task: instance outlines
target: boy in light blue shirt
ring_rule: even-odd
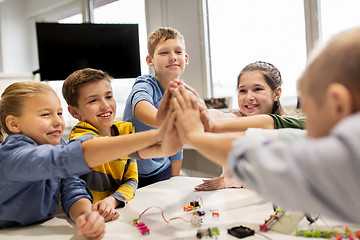
[[[159,127],[166,112],[162,110],[158,112],[159,107],[162,108],[160,104],[165,94],[170,94],[166,90],[172,80],[178,79],[188,64],[188,56],[185,51],[185,44],[183,36],[176,30],[172,28],[165,28],[161,27],[150,34],[148,38],[148,54],[146,58],[147,64],[154,69],[155,75],[144,75],[137,78],[128,97],[124,112],[123,121],[128,121],[133,123],[136,132],[145,131]],[[155,158],[138,161],[139,187],[141,187],[160,181],[168,179],[172,176],[179,175],[183,155],[182,151],[172,156],[161,158]]]

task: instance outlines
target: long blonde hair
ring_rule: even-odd
[[[30,98],[42,93],[47,92],[53,92],[55,93],[53,89],[49,86],[45,84],[39,82],[31,81],[20,82],[14,83],[8,86],[5,90],[1,96],[0,105],[0,142],[4,142],[4,133],[10,135],[12,134],[9,130],[6,124],[6,118],[8,115],[12,115],[16,117],[21,116],[24,110],[24,103]]]

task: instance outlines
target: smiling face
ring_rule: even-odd
[[[98,81],[92,82],[84,84],[78,91],[78,107],[69,106],[69,111],[73,117],[79,119],[77,120],[88,122],[93,126],[104,136],[110,136],[111,134],[110,127],[112,126],[116,113],[116,104],[110,84],[107,80],[100,80]]]
[[[238,104],[240,111],[249,116],[259,114],[263,114],[272,113],[273,103],[279,99],[281,92],[281,88],[278,88],[274,91],[270,88],[261,72],[257,71],[246,71],[248,72],[243,72],[240,78],[238,89]]]
[[[169,39],[165,41],[160,41],[155,48],[153,56],[147,55],[147,61],[148,65],[154,67],[155,74],[158,79],[166,78],[175,79],[179,78],[188,63],[188,56],[184,50],[182,41],[178,39]]]
[[[24,104],[24,110],[22,114],[18,117],[16,117],[18,133],[24,134],[32,139],[39,145],[45,144],[58,145],[62,136],[65,125],[65,123],[62,115],[63,111],[60,101],[56,94],[53,92],[45,92],[34,96],[29,98]]]

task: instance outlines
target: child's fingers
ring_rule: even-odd
[[[109,217],[111,214],[113,210],[113,208],[108,204],[104,205],[103,204],[101,211],[102,209],[101,214],[99,210],[99,212],[101,216],[105,218],[105,221],[107,221],[107,219],[111,219],[111,217]]]
[[[162,101],[164,101],[164,103],[167,103],[170,99],[171,95],[169,90],[167,89],[166,89],[163,96]]]
[[[76,220],[76,224],[79,230],[78,229],[78,234],[81,235],[83,235],[82,228],[86,223],[85,217],[86,216],[83,215],[79,216]]]
[[[98,201],[97,203],[93,204],[92,207],[92,211],[98,211],[99,203]]]
[[[168,124],[169,119],[173,111],[168,111],[167,114],[166,114],[163,122],[167,124]]]
[[[120,213],[119,212],[115,210],[115,214],[111,220],[112,221],[118,219],[120,217]]]
[[[96,212],[91,212],[93,213],[88,214],[86,220],[86,224],[80,229],[82,232],[82,234],[89,238],[99,239],[99,236],[103,235],[105,228],[105,221],[103,217],[101,216]]]
[[[208,112],[206,111],[201,111],[200,114],[200,118],[203,124],[204,128],[206,132],[211,132],[211,125],[210,120],[208,114]]]
[[[176,90],[175,88],[174,95],[175,96],[177,103],[178,101],[179,109],[180,110],[182,111],[182,110],[187,108],[186,103],[186,101],[182,93],[180,88],[177,88]]]
[[[99,214],[103,216],[108,214],[108,204],[104,201],[100,201],[101,204],[98,205],[98,210]]]
[[[172,104],[175,112],[179,114],[182,114],[183,112],[181,105],[180,105],[178,97],[174,97],[172,101]]]
[[[199,108],[201,111],[206,111],[207,109],[206,104],[204,100],[200,98],[198,98],[198,102]]]
[[[192,108],[192,104],[191,100],[192,96],[193,96],[191,92],[187,90],[183,87],[179,87],[179,90],[184,100],[184,105],[182,105],[186,108]]]
[[[108,214],[106,216],[102,215],[105,219],[105,222],[111,221],[113,219],[117,212],[116,210],[112,208],[113,209],[110,209]]]
[[[102,239],[105,233],[105,224],[99,218],[99,221],[95,222],[96,223],[92,226],[91,231],[86,234],[84,234],[88,239],[97,240],[98,240]]]
[[[196,110],[200,109],[199,108],[198,100],[196,96],[195,95],[191,95],[190,97],[190,101],[193,109]]]
[[[199,95],[194,88],[193,88],[184,82],[183,83],[183,84],[187,90],[191,91],[192,93],[199,97],[201,97]]]
[[[175,124],[176,114],[177,113],[173,112],[170,114],[169,123],[168,121],[168,126],[170,129],[168,130],[172,131],[175,127]]]

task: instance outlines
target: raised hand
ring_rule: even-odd
[[[168,87],[165,91],[162,99],[158,108],[157,114],[156,117],[156,123],[159,127],[163,122],[168,112],[170,107],[171,95],[171,89],[177,88],[178,85],[182,83],[178,80],[175,81],[171,81],[168,86]]]
[[[172,102],[176,113],[176,122],[175,124],[179,135],[182,142],[186,145],[187,141],[188,135],[194,132],[204,132],[204,127],[201,121],[200,116],[199,105],[197,101],[197,96],[193,93],[188,90],[186,90],[184,86],[179,86],[178,88],[174,89],[173,94]]]
[[[171,111],[169,111],[167,116],[163,124],[165,125],[164,128],[165,126],[161,147],[163,152],[170,156],[175,154],[181,150],[183,145],[180,139],[175,126],[175,119],[176,115],[174,111],[171,108]]]

